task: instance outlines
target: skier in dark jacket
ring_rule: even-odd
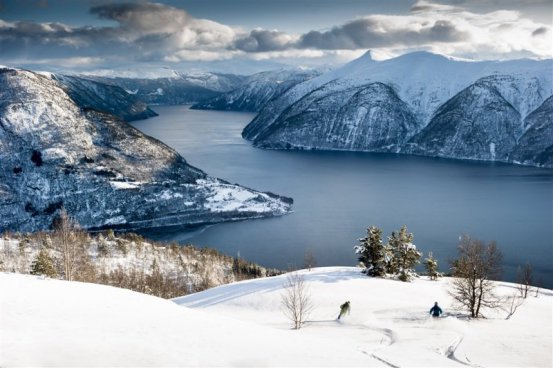
[[[429,313],[434,317],[440,317],[440,316],[442,313],[442,309],[438,306],[438,302],[435,302],[434,306],[431,308]]]
[[[350,301],[346,301],[345,303],[340,306],[340,313],[337,319],[340,320],[341,317],[347,313],[349,314],[350,312]]]

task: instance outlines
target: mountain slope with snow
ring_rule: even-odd
[[[158,115],[148,107],[146,103],[139,99],[134,95],[128,93],[120,87],[103,83],[82,77],[57,74],[52,74],[52,78],[61,84],[62,87],[78,106],[84,109],[92,109],[111,114],[125,121],[130,121],[144,119]]]
[[[193,109],[208,110],[220,110],[241,111],[258,112],[269,101],[281,95],[288,90],[299,83],[317,76],[320,74],[317,70],[311,70],[296,69],[292,70],[278,70],[258,73],[248,77],[236,88],[219,96],[206,100],[200,102],[192,106]]]
[[[480,86],[481,90],[493,91],[523,119],[528,116],[553,94],[552,60],[525,60],[472,62],[453,59],[426,52],[417,52],[384,61],[374,61],[368,53],[344,66],[294,86],[281,96],[271,100],[243,131],[243,137],[252,141],[255,146],[270,148],[301,148],[378,151],[370,144],[351,147],[347,138],[363,127],[374,136],[389,136],[389,126],[384,123],[380,129],[374,130],[374,124],[363,114],[344,119],[343,110],[356,111],[375,101],[386,99],[385,93],[357,100],[349,101],[351,95],[362,90],[375,83],[380,83],[391,89],[401,103],[390,104],[392,108],[380,118],[396,120],[395,115],[402,114],[406,111],[415,117],[415,123],[410,125],[410,130],[406,135],[408,139],[428,127],[438,112],[454,99],[460,100],[459,94],[471,86]],[[498,155],[485,159],[479,150],[474,155],[454,157],[446,152],[455,150],[453,146],[469,145],[462,136],[450,135],[437,142],[425,142],[445,146],[442,157],[503,160],[507,155]],[[494,134],[489,141],[508,141],[513,134],[517,143],[522,133],[522,127],[517,126],[514,130],[507,132],[501,130],[482,132],[476,128],[474,135]],[[314,95],[321,101],[327,100],[324,110],[318,115],[311,105]],[[490,106],[481,106],[482,119],[493,120],[494,107]],[[309,140],[305,134],[294,141],[289,140],[297,134],[298,126],[310,131]],[[338,139],[327,134],[330,126],[343,132]],[[471,106],[469,102],[456,101],[460,108]],[[432,151],[424,152],[419,154],[441,155]],[[460,111],[461,115],[469,115],[471,111]],[[374,139],[371,135],[363,140],[370,142]],[[276,137],[271,134],[278,131]],[[504,132],[510,137],[502,136]]]
[[[200,170],[191,166],[175,151],[111,115],[79,107],[54,79],[30,72],[8,69],[0,69],[0,168],[4,174],[0,179],[0,230],[35,231],[50,228],[53,219],[62,205],[84,228],[110,227],[119,228],[141,228],[187,224],[197,224],[286,214],[290,209],[292,200],[266,193],[262,193],[212,178]]]
[[[340,149],[362,151],[393,152],[398,151],[413,132],[419,129],[417,119],[406,104],[398,98],[393,89],[382,83],[372,83],[360,88],[354,88],[338,92],[333,92],[334,83],[331,82],[314,91],[290,107],[277,123],[273,125],[257,138],[258,145],[263,148],[266,144],[269,148],[276,148]]]
[[[333,267],[300,271],[304,276],[314,304],[313,312],[302,329],[294,331],[280,309],[280,297],[286,276],[252,280],[223,286],[169,301],[118,289],[88,284],[66,282],[12,274],[0,274],[0,296],[2,336],[0,340],[0,366],[53,366],[296,366],[329,367],[346,366],[381,367],[400,366],[451,367],[472,366],[551,367],[553,297],[550,290],[541,290],[538,297],[529,296],[510,319],[505,319],[506,312],[487,313],[487,319],[471,320],[466,318],[466,314],[452,307],[447,291],[448,279],[433,281],[422,278],[410,283],[366,277],[353,267]],[[446,315],[439,319],[433,319],[427,314],[435,299],[439,301]],[[351,300],[351,313],[336,322],[339,306],[346,300]],[[498,283],[498,294],[511,295],[517,291],[512,284]]]
[[[519,140],[510,157],[510,159],[516,162],[537,164],[541,166],[553,167],[553,96],[551,96],[538,108],[525,118],[524,122],[525,132]]]
[[[149,104],[156,105],[170,105],[189,104],[217,96],[221,93],[205,87],[191,83],[188,81],[179,77],[150,79],[140,78],[109,78],[93,77],[94,79],[106,84],[110,84],[122,88],[139,99]]]
[[[433,156],[467,159],[494,160],[507,161],[509,154],[517,143],[517,139],[522,133],[522,121],[519,112],[493,88],[477,82],[464,90],[440,107],[430,122],[422,131],[412,138],[404,152]]]

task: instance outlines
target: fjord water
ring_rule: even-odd
[[[240,257],[271,267],[281,268],[302,267],[306,249],[312,249],[319,266],[357,264],[353,248],[364,235],[369,224],[381,227],[386,235],[405,224],[415,236],[414,244],[426,255],[430,251],[439,259],[441,272],[448,272],[448,260],[455,256],[460,234],[468,234],[486,242],[495,240],[503,252],[505,279],[513,280],[515,267],[529,261],[533,266],[536,276],[547,288],[553,285],[553,170],[503,164],[429,158],[401,155],[342,152],[290,151],[260,150],[241,138],[241,130],[256,115],[247,113],[190,110],[185,106],[157,106],[158,117],[132,123],[135,127],[171,146],[184,156],[189,163],[202,169],[210,175],[262,191],[269,191],[294,198],[293,213],[282,217],[219,224],[200,228],[162,229],[145,233],[155,239],[213,247],[227,254]]]

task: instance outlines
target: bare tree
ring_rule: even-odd
[[[531,288],[531,285],[533,281],[533,270],[531,265],[527,262],[523,268],[519,267],[517,268],[516,279],[518,286],[519,291],[522,298],[526,299]]]
[[[71,281],[75,279],[75,272],[84,254],[83,246],[87,239],[87,234],[80,230],[79,225],[67,213],[64,208],[62,208],[59,215],[55,220],[53,225],[54,229],[53,236],[53,241],[54,245],[60,252],[62,257],[63,271],[65,279]]]
[[[449,293],[457,303],[468,310],[472,318],[482,317],[482,308],[495,308],[500,307],[501,300],[494,294],[494,282],[491,280],[497,280],[501,275],[501,265],[502,255],[495,242],[492,242],[486,245],[480,240],[470,238],[468,235],[463,235],[460,241],[458,248],[459,258],[452,262],[452,269],[454,278],[452,282],[452,288]]]
[[[284,289],[281,295],[281,303],[283,311],[286,316],[292,323],[294,329],[300,329],[312,310],[313,306],[308,286],[305,283],[304,276],[296,272],[288,273],[284,285]]]

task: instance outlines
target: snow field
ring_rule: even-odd
[[[388,366],[405,367],[415,366],[434,367],[470,365],[487,367],[536,366],[552,366],[552,294],[550,290],[541,291],[538,299],[532,294],[509,320],[504,320],[508,312],[501,310],[486,313],[487,319],[469,320],[466,312],[454,309],[451,298],[448,294],[449,278],[432,281],[425,278],[417,279],[410,283],[367,277],[353,267],[332,267],[302,271],[308,283],[315,307],[305,326],[300,331],[289,331],[305,338],[307,343],[317,337],[352,348],[352,354],[359,359],[355,364],[373,364],[375,360]],[[289,330],[290,325],[281,312],[280,300],[281,288],[286,276],[280,276],[275,278],[252,280],[223,286],[175,299],[178,304],[196,309],[200,308],[217,314],[251,322],[281,330]],[[351,314],[337,322],[339,307],[346,299],[351,302]],[[517,291],[514,284],[500,283],[497,291],[499,295],[510,296]],[[430,317],[428,313],[434,302],[438,301],[444,312],[444,316],[437,320]],[[328,356],[329,352],[321,349],[321,355]],[[312,362],[304,361],[304,365],[317,365]]]
[[[464,312],[453,309],[447,291],[449,280],[430,281],[423,277],[410,283],[365,277],[354,267],[328,267],[301,271],[310,290],[315,308],[302,329],[293,331],[281,310],[280,297],[286,276],[250,280],[218,287],[170,301],[111,287],[46,279],[18,274],[0,273],[0,366],[251,366],[344,367],[351,366],[412,367],[476,366],[481,367],[551,367],[553,292],[543,289],[536,299],[532,293],[509,320],[505,320],[507,312],[486,313],[487,319],[469,320]],[[434,319],[427,314],[434,301],[438,301],[445,314],[444,318]],[[336,322],[340,303],[351,300],[351,314]],[[498,283],[498,293],[507,296],[517,291],[514,284]]]

